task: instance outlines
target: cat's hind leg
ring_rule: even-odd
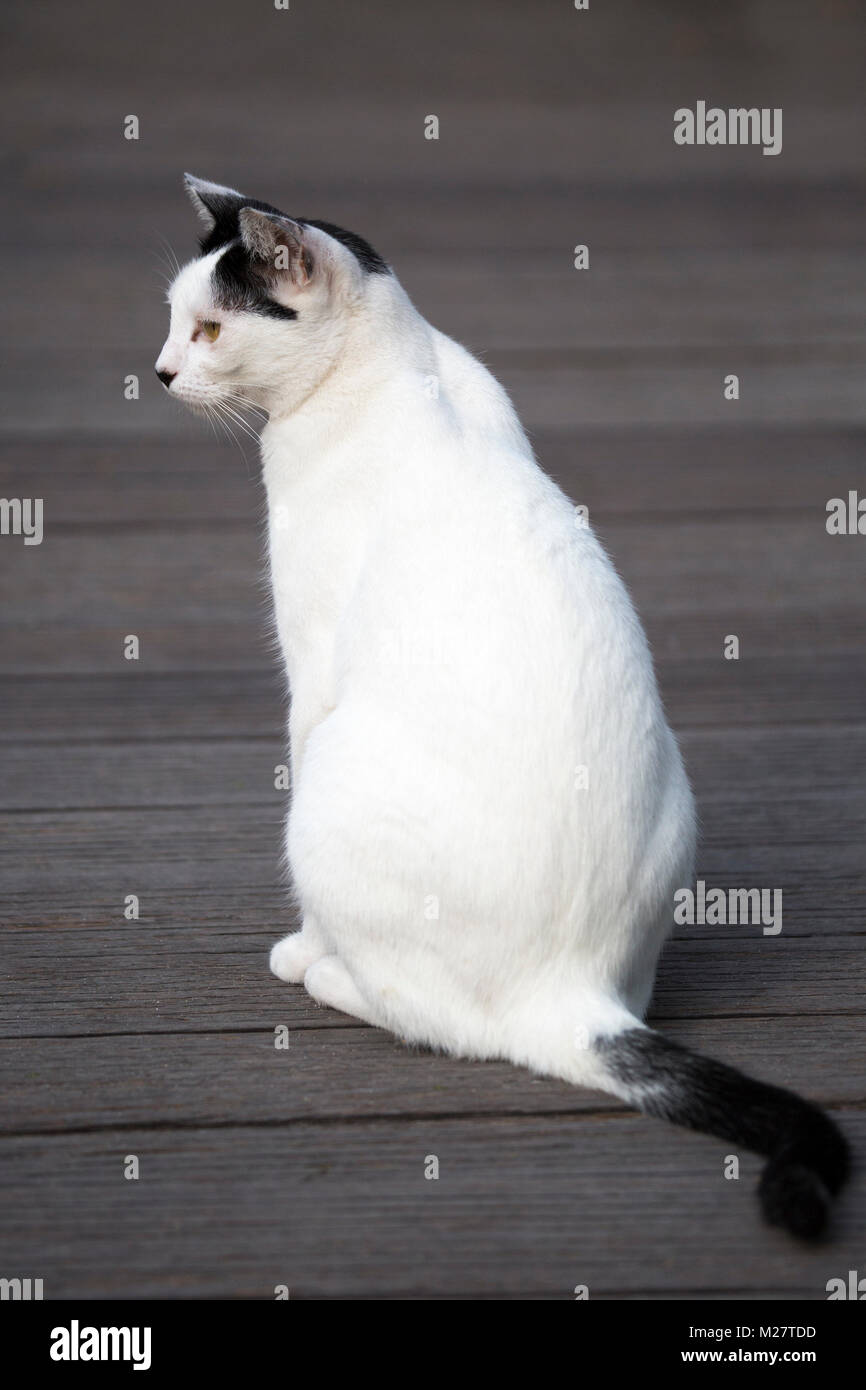
[[[270,969],[279,978],[290,983],[302,983],[309,968],[317,961],[328,954],[330,947],[313,919],[306,915],[300,930],[287,935],[275,944],[270,953]]]
[[[308,968],[304,977],[304,985],[307,991],[316,1002],[333,1008],[369,1023],[376,1023],[371,1010],[344,964],[335,954],[324,955]]]

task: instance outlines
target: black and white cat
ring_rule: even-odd
[[[620,1097],[630,1105],[768,1156],[759,1190],[766,1218],[804,1236],[818,1234],[848,1168],[846,1143],[831,1120],[805,1100],[691,1053],[643,1026],[660,948],[672,925],[673,894],[692,880],[695,833],[694,804],[677,745],[662,711],[647,643],[624,587],[596,537],[538,465],[506,394],[482,364],[420,317],[385,261],[362,239],[327,223],[288,217],[269,205],[188,175],[186,183],[204,226],[200,255],[181,270],[170,289],[171,329],[155,368],[170,394],[196,409],[233,409],[246,402],[268,413],[261,439],[275,616],[292,694],[290,731],[293,792],[286,844],[303,926],[273,947],[270,967],[285,981],[303,983],[314,999],[415,1042],[473,1058],[499,1058]]]

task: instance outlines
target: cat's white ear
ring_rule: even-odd
[[[184,177],[184,183],[194,208],[206,231],[210,232],[219,221],[242,206],[245,200],[244,195],[231,188],[207,181],[186,173]]]
[[[239,213],[239,224],[242,241],[250,256],[279,275],[285,275],[297,289],[304,288],[313,278],[316,263],[308,228],[282,215],[269,213],[247,206]]]

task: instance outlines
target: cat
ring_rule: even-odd
[[[472,1059],[497,1058],[619,1097],[633,1107],[767,1156],[759,1190],[765,1219],[803,1237],[819,1235],[849,1167],[846,1140],[815,1105],[666,1040],[643,1024],[662,944],[671,930],[674,891],[692,882],[696,829],[692,792],[659,698],[648,644],[622,581],[584,517],[540,469],[507,394],[477,359],[421,318],[386,262],[363,238],[326,222],[287,216],[269,204],[187,174],[186,186],[203,225],[199,255],[178,273],[170,289],[170,331],[155,368],[168,393],[199,411],[256,408],[268,417],[261,436],[275,620],[291,692],[289,727],[292,791],[285,844],[303,926],[273,946],[270,967],[282,980],[304,984],[313,999],[416,1043]]]

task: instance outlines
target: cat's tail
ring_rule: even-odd
[[[595,1037],[591,1045],[603,1079],[602,1086],[643,1112],[695,1130],[702,1131],[765,1156],[768,1160],[757,1189],[766,1220],[800,1237],[815,1238],[823,1231],[832,1201],[846,1180],[849,1164],[848,1144],[834,1122],[818,1107],[785,1089],[756,1081],[727,1065],[701,1056],[642,1026],[636,1018],[633,1027]]]

